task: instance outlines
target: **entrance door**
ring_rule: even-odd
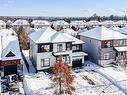
[[[17,74],[17,65],[12,65],[8,66],[5,66],[4,69],[4,76],[10,75],[13,74]]]
[[[82,59],[76,59],[72,61],[72,67],[82,67]]]

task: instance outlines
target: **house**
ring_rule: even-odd
[[[103,21],[102,24],[104,26],[108,28],[113,27],[115,27],[115,22],[111,20],[105,20],[107,21]]]
[[[0,29],[5,29],[6,27],[6,23],[4,21],[0,20]]]
[[[110,65],[108,64],[112,63],[125,59],[127,56],[127,35],[125,35],[116,31],[114,31],[103,26],[102,26],[100,27],[99,27],[86,31],[79,33],[80,37],[81,40],[85,41],[85,45],[83,46],[83,50],[90,56],[90,60],[92,60],[94,62],[103,66]]]
[[[17,74],[20,73],[21,67],[21,61],[20,63],[21,59],[21,55],[19,46],[18,37],[10,35],[6,36],[7,35],[2,36],[4,35],[0,35],[0,62],[1,76],[5,76],[13,74]]]
[[[75,37],[79,36],[78,35],[78,32],[73,30],[74,29],[69,28],[71,29],[63,29],[59,32],[66,33]]]
[[[44,20],[34,20],[31,22],[31,26],[34,28],[44,28],[52,26],[50,25],[52,24],[48,21]]]
[[[70,28],[69,22],[68,24],[66,21],[62,20],[56,20],[58,21],[54,21],[52,25],[53,26],[55,30],[59,31],[63,29]]]
[[[95,20],[90,20],[92,21],[86,22],[86,26],[90,28],[94,28],[100,26],[102,24],[100,22]]]
[[[23,20],[20,19],[16,20],[13,24],[13,28],[17,33],[18,29],[22,26],[24,29],[28,30],[30,25],[28,21],[27,20]]]
[[[116,22],[116,26],[123,27],[125,27],[127,25],[127,21],[125,20],[120,20]]]
[[[6,23],[6,28],[12,28],[13,24],[14,23],[10,20],[9,19]]]
[[[81,21],[71,21],[70,24],[71,29],[73,27],[77,29],[84,29],[86,27],[86,23],[85,22],[80,20]]]
[[[49,27],[48,27],[32,33],[29,35],[30,43],[30,58],[33,64],[37,71],[48,69],[53,66],[53,65],[56,61],[58,58],[58,56],[63,56],[64,62],[70,66],[75,67],[75,66],[79,66],[80,67],[82,63],[83,65],[84,59],[84,57],[82,56],[86,55],[85,53],[81,52],[82,46],[80,44],[84,43],[81,41],[83,43],[77,43],[74,41],[75,40],[71,38],[62,33],[58,32],[55,30]],[[72,44],[75,42],[74,47],[72,47]],[[73,50],[74,52],[76,54],[73,54]],[[79,41],[77,38],[78,42],[80,42]],[[74,48],[74,50],[71,49]],[[79,54],[78,52],[79,50]]]

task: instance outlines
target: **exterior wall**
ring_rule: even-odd
[[[32,61],[32,62],[36,68],[37,56],[37,46],[30,38],[30,49],[29,54],[30,58]]]
[[[55,58],[52,54],[52,52],[48,52],[46,53],[37,53],[37,62],[36,60],[37,66],[37,70],[42,70],[50,68],[54,63],[55,62]],[[41,69],[41,59],[45,59],[46,58],[50,58],[50,66],[46,67],[42,67]]]
[[[116,53],[113,49],[112,43],[110,43],[111,47],[101,48],[105,45],[103,45],[103,41],[101,41],[94,39],[86,37],[81,36],[81,38],[80,36],[81,40],[85,41],[85,46],[84,44],[83,49],[87,54],[88,52],[88,56],[89,55],[91,60],[94,62],[103,66],[107,65],[107,64],[115,62]],[[108,53],[109,54],[109,58],[108,59],[104,59],[104,54],[105,54]]]
[[[53,52],[57,52],[57,44],[62,44],[62,47],[63,45],[62,51],[66,51],[66,43],[56,43],[54,44],[53,45]]]
[[[94,39],[93,39],[86,37],[80,36],[80,39],[86,43],[83,45],[83,51],[87,53],[90,57],[90,61],[91,60],[96,63],[98,63],[99,58],[100,54],[99,56],[99,52],[101,45],[101,41]]]
[[[112,49],[114,48],[102,48],[100,51],[100,61],[99,59],[98,63],[103,66],[113,62],[115,62],[116,52]],[[111,53],[110,56],[111,57],[107,60],[104,60],[103,58],[105,53]]]

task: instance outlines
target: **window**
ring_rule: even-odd
[[[67,43],[66,48],[67,50],[71,50],[71,43]]]
[[[42,45],[41,47],[41,51],[44,52],[49,52],[50,50],[50,45]]]
[[[68,63],[66,64],[70,63],[70,57],[68,56],[64,56],[63,58],[65,63]]]
[[[110,53],[106,53],[103,55],[103,59],[106,60],[110,59]]]
[[[57,51],[60,52],[62,51],[62,44],[57,44]]]
[[[41,59],[41,69],[42,67],[46,67],[50,66],[50,59],[48,58],[44,59]]]
[[[112,47],[112,41],[111,40],[109,41],[103,41],[101,42],[102,48],[107,48]]]
[[[73,47],[72,45],[72,50],[75,51],[79,51],[80,49],[80,45],[74,45]]]

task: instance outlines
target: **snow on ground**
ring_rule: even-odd
[[[93,86],[92,84],[90,85],[93,91],[97,93],[97,95],[105,94],[108,95],[122,95],[120,94],[124,95],[122,91],[121,91],[109,81],[101,75],[99,73],[91,71],[87,72],[79,72],[78,75],[79,75],[86,80],[84,77],[87,76],[94,84]],[[116,93],[118,94],[115,94]]]
[[[120,72],[116,69],[112,68],[114,67],[109,67],[103,68],[89,61],[86,62],[86,64],[88,65],[83,68],[78,70],[80,72],[76,73],[74,72],[72,73],[76,76],[75,77],[73,84],[76,90],[75,89],[74,95],[125,95],[120,89],[105,77],[96,71],[98,71],[103,72],[106,76],[111,77],[115,80],[113,81],[121,81],[123,82],[119,82],[119,85],[123,86],[124,83],[125,85],[125,80],[124,82],[122,81],[127,79],[126,75],[122,74],[124,73],[120,71]],[[36,74],[35,71],[35,70],[30,60],[29,59],[29,51],[23,51],[24,55],[25,55],[28,62],[30,66],[30,73],[26,73],[27,71],[25,65],[24,68],[24,87],[27,95],[53,95],[53,91],[55,91],[51,87],[52,82],[49,76],[42,72]],[[90,84],[91,80],[94,84]]]
[[[45,89],[51,87],[51,81],[45,74],[41,72],[42,73],[33,74],[25,75],[24,80],[24,85],[25,91],[27,95],[41,95],[39,94],[44,95],[52,95],[53,91],[52,89]]]
[[[120,69],[112,67],[108,67],[106,68],[102,68],[98,70],[104,74],[114,82],[117,84],[115,85],[118,85],[127,95],[127,76],[124,71],[123,71]]]
[[[29,55],[29,50],[23,50],[23,53],[26,58],[27,62],[28,62],[29,66],[30,73],[35,73],[36,71],[34,67],[33,66],[33,65],[30,60]]]

